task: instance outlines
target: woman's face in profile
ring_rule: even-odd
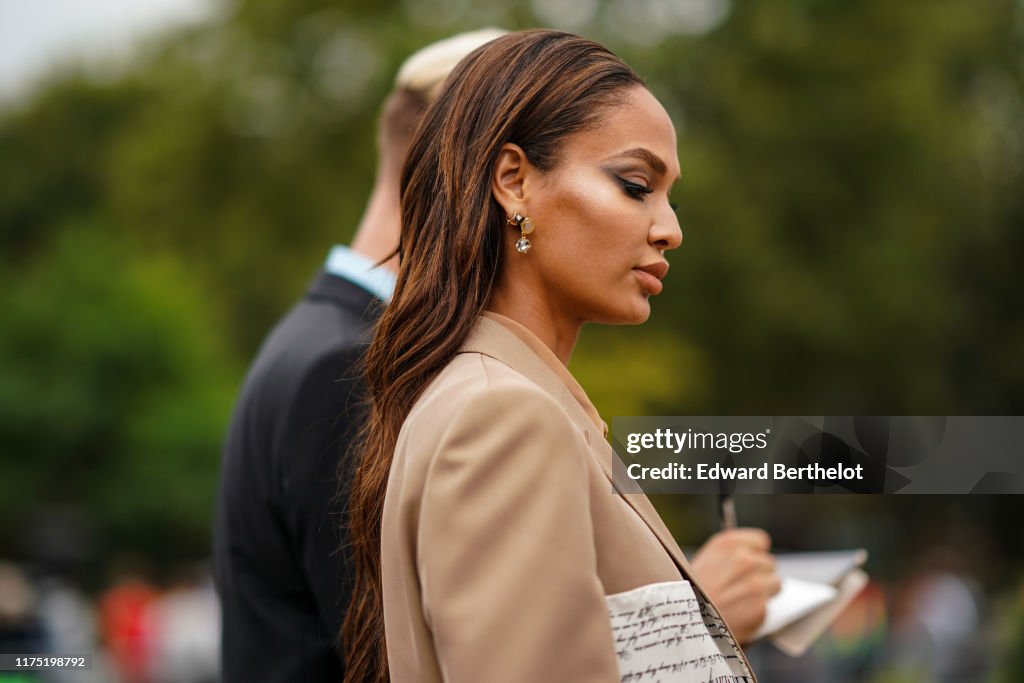
[[[534,259],[533,266],[542,283],[544,297],[552,308],[573,322],[641,323],[650,315],[649,297],[661,293],[661,279],[668,267],[663,252],[678,247],[683,237],[668,193],[679,175],[675,131],[667,112],[647,89],[637,86],[624,92],[621,104],[607,108],[598,124],[565,139],[556,168],[540,175],[530,195],[528,208],[537,228],[530,237],[534,246],[526,255],[511,253],[510,258]]]

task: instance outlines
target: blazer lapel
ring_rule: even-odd
[[[636,491],[627,491],[617,484],[613,475],[613,462],[618,461],[619,457],[610,444],[606,440],[602,439],[595,445],[600,451],[598,459],[602,469],[612,486],[645,522],[673,558],[685,576],[690,577],[690,568],[684,554],[645,493],[637,487]],[[624,467],[619,460],[620,469],[624,471]],[[592,443],[591,448],[596,448]]]

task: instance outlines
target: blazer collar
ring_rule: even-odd
[[[688,563],[674,538],[649,500],[639,487],[625,487],[617,485],[613,476],[612,463],[618,457],[607,440],[607,427],[582,388],[568,370],[548,347],[524,326],[505,316],[485,310],[461,348],[459,353],[474,352],[489,356],[513,368],[544,389],[560,403],[584,432],[587,441],[598,454],[597,460],[612,486],[645,522],[679,566],[686,576],[690,576]],[[599,439],[589,437],[590,431],[596,427],[603,436]]]
[[[596,427],[603,437],[607,435],[607,427],[582,388],[568,370],[548,347],[526,327],[508,317],[489,311],[484,311],[459,352],[477,352],[494,358],[515,369],[547,391],[569,412],[584,431],[591,431]]]

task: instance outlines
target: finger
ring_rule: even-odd
[[[724,580],[729,581],[747,581],[754,582],[759,588],[761,579],[766,576],[776,575],[775,558],[768,553],[743,546],[732,551],[723,561],[721,567]]]
[[[733,551],[732,556],[738,564],[742,565],[744,571],[769,572],[774,573],[776,569],[776,558],[771,553],[761,549],[756,549],[749,546],[743,546]]]
[[[772,574],[777,574],[777,561],[775,556],[768,552],[763,552],[758,554],[762,571]]]
[[[706,545],[716,544],[733,547],[746,547],[766,552],[771,546],[770,536],[762,529],[747,527],[720,531],[711,536]]]
[[[780,577],[776,575],[761,575],[755,577],[751,577],[735,586],[736,590],[732,597],[737,600],[745,600],[754,605],[765,603],[772,597],[778,594],[781,590],[782,585]]]
[[[758,550],[768,551],[771,547],[771,536],[764,530],[759,528],[749,527],[744,527],[730,530],[733,540]]]

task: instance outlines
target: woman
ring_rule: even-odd
[[[346,681],[527,682],[618,681],[624,649],[614,633],[607,596],[654,584],[686,587],[698,606],[699,634],[715,654],[693,659],[693,669],[662,680],[753,680],[744,657],[691,575],[681,552],[644,495],[615,493],[610,482],[611,453],[604,423],[565,366],[584,322],[643,323],[668,267],[663,253],[679,246],[682,236],[667,194],[679,174],[674,129],[665,111],[627,66],[601,46],[566,33],[528,30],[498,38],[472,53],[457,67],[417,131],[403,172],[401,262],[396,290],[366,356],[371,415],[350,502],[357,580],[345,627]]]

